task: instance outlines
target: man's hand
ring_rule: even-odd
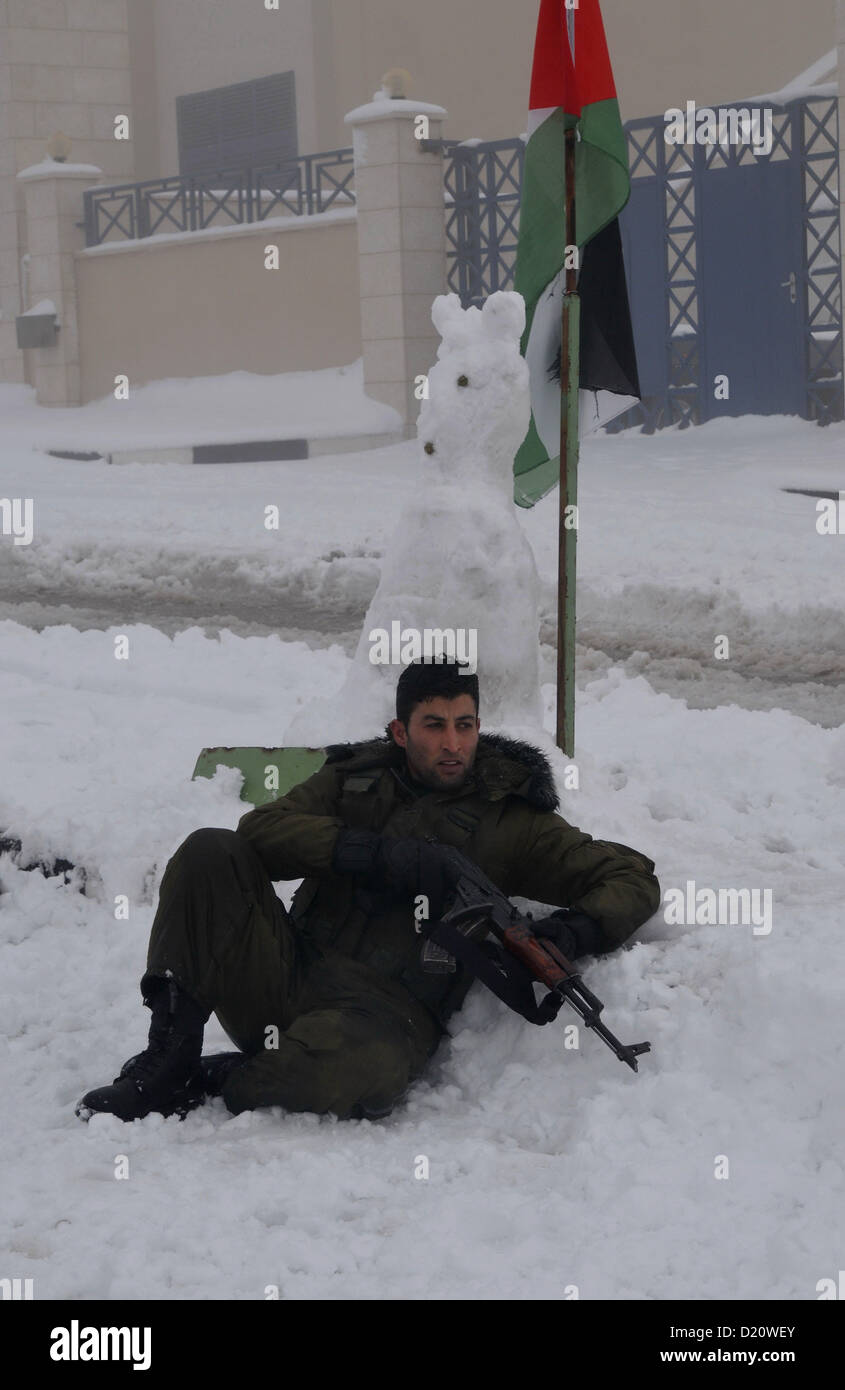
[[[333,855],[332,866],[336,872],[360,875],[367,886],[386,889],[397,896],[408,897],[427,896],[430,919],[440,918],[460,873],[448,862],[447,848],[418,838],[391,838],[366,830],[340,830]]]
[[[551,939],[564,956],[573,961],[582,956],[601,953],[612,948],[613,943],[608,942],[596,921],[588,915],[578,910],[563,908],[547,917],[530,922],[531,929],[536,937]]]

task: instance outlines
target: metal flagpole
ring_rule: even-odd
[[[573,127],[565,132],[565,189],[567,258],[562,306],[560,453],[557,654],[557,698],[556,743],[570,757],[574,757],[575,689],[576,558],[577,529],[573,521],[578,512],[567,509],[577,507],[577,478],[579,439],[579,414],[578,409],[580,300],[577,290],[577,254],[570,252],[576,245],[575,196],[575,158],[576,132]]]

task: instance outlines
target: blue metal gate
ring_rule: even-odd
[[[842,300],[838,205],[834,196],[838,156],[837,101],[823,95],[772,108],[772,146],[769,154],[755,154],[748,144],[667,144],[663,115],[627,123],[632,184],[631,200],[620,218],[643,398],[642,403],[615,421],[611,430],[638,424],[649,430],[676,423],[683,426],[726,414],[795,413],[823,424],[843,417]],[[446,144],[448,284],[468,306],[513,283],[523,160],[522,140]]]

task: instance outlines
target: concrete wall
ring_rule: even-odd
[[[538,0],[340,0],[280,0],[280,11],[267,11],[259,0],[129,0],[134,97],[138,115],[138,178],[177,173],[176,96],[291,69],[295,70],[300,148],[304,154],[347,144],[344,114],[369,99],[389,66],[407,67],[414,80],[409,96],[444,105],[449,112],[446,135],[492,139],[517,135],[524,129]],[[694,98],[700,105],[735,100],[779,88],[835,45],[835,0],[705,0],[601,0],[624,119],[653,114]],[[28,6],[55,0],[20,0]]]
[[[315,120],[315,70],[310,0],[281,0],[280,11],[267,11],[262,0],[129,0],[134,7],[142,5],[153,14],[156,86],[157,146],[154,169],[145,143],[145,172],[138,177],[156,177],[179,173],[176,113],[176,97],[291,70],[295,75],[300,153],[312,153],[320,148]]]
[[[21,310],[19,286],[19,257],[20,253],[14,144],[10,133],[11,71],[5,46],[0,41],[0,381],[22,381],[24,368],[23,357],[16,347],[14,316]],[[0,0],[0,27],[5,22],[5,0]]]
[[[201,233],[87,250],[76,255],[83,403],[112,393],[117,373],[127,373],[134,386],[162,378],[214,375],[239,370],[268,374],[345,365],[362,356],[356,215],[352,213],[294,220],[282,227],[266,223],[214,233]],[[280,269],[264,268],[265,245],[280,247]]]
[[[24,357],[16,346],[14,318],[22,307],[19,274],[20,256],[27,243],[22,202],[14,174],[44,159],[46,140],[59,129],[73,141],[71,161],[99,165],[110,182],[133,178],[134,165],[132,142],[114,139],[114,119],[117,114],[131,115],[130,69],[127,0],[0,0],[0,381],[24,380]]]
[[[321,30],[321,51],[334,73],[334,139],[342,137],[342,114],[369,98],[389,66],[405,66],[415,78],[409,96],[444,105],[450,114],[444,132],[451,137],[492,139],[518,135],[524,129],[539,0],[424,0],[331,0],[328,31]],[[834,46],[836,0],[702,0],[601,0],[624,120],[655,114],[692,98],[700,104],[727,102],[779,88]]]
[[[160,148],[157,61],[155,34],[155,10],[152,0],[128,0],[128,31],[130,50],[131,105],[133,114],[134,179],[141,180],[159,178],[163,172],[160,162]]]
[[[837,0],[837,33],[839,100],[839,165],[838,194],[840,217],[840,243],[842,263],[842,297],[840,302],[845,307],[845,0]],[[845,342],[843,343],[843,358],[845,359]],[[843,359],[843,369],[845,375],[845,361]]]

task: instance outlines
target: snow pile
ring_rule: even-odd
[[[35,1298],[263,1298],[270,1284],[285,1298],[559,1298],[570,1284],[585,1298],[814,1298],[816,1281],[839,1270],[843,1234],[841,985],[833,968],[841,942],[843,737],[783,712],[695,711],[614,669],[587,684],[579,704],[579,790],[564,792],[563,815],[591,832],[634,844],[655,857],[664,890],[687,883],[772,888],[773,930],[763,937],[742,926],[667,926],[659,913],[630,948],[589,966],[586,974],[619,1038],[653,1044],[636,1077],[588,1034],[577,1051],[563,1048],[563,1024],[534,1030],[476,986],[429,1074],[389,1120],[371,1124],[262,1110],[233,1117],[215,1100],[181,1122],[154,1116],[130,1126],[103,1115],[81,1126],[72,1107],[84,1090],[110,1079],[144,1040],[149,1019],[138,992],[158,883],[169,852],[198,824],[235,825],[244,808],[231,770],[192,784],[189,771],[203,742],[268,742],[316,689],[341,687],[349,665],[337,648],[320,654],[297,644],[129,628],[130,659],[115,661],[112,632],[31,631],[7,622],[0,629],[3,650],[0,827],[17,829],[28,845],[63,852],[89,868],[87,895],[0,858],[0,1069],[9,1116],[0,1133],[0,1248],[8,1275],[34,1279]],[[206,1032],[209,1051],[230,1045],[214,1022]],[[130,897],[129,920],[115,918],[115,894]],[[114,1178],[117,1154],[129,1157],[129,1180]],[[546,725],[551,725],[553,686],[544,686]],[[729,1160],[729,1180],[715,1177],[721,1155]]]
[[[329,438],[345,435],[390,433],[401,429],[401,418],[393,408],[364,395],[362,358],[347,366],[314,371],[263,375],[244,371],[197,378],[171,378],[134,387],[125,401],[108,396],[79,407],[38,407],[33,387],[0,383],[0,417],[4,439],[30,450],[59,448],[107,454],[135,450],[268,439]]]

